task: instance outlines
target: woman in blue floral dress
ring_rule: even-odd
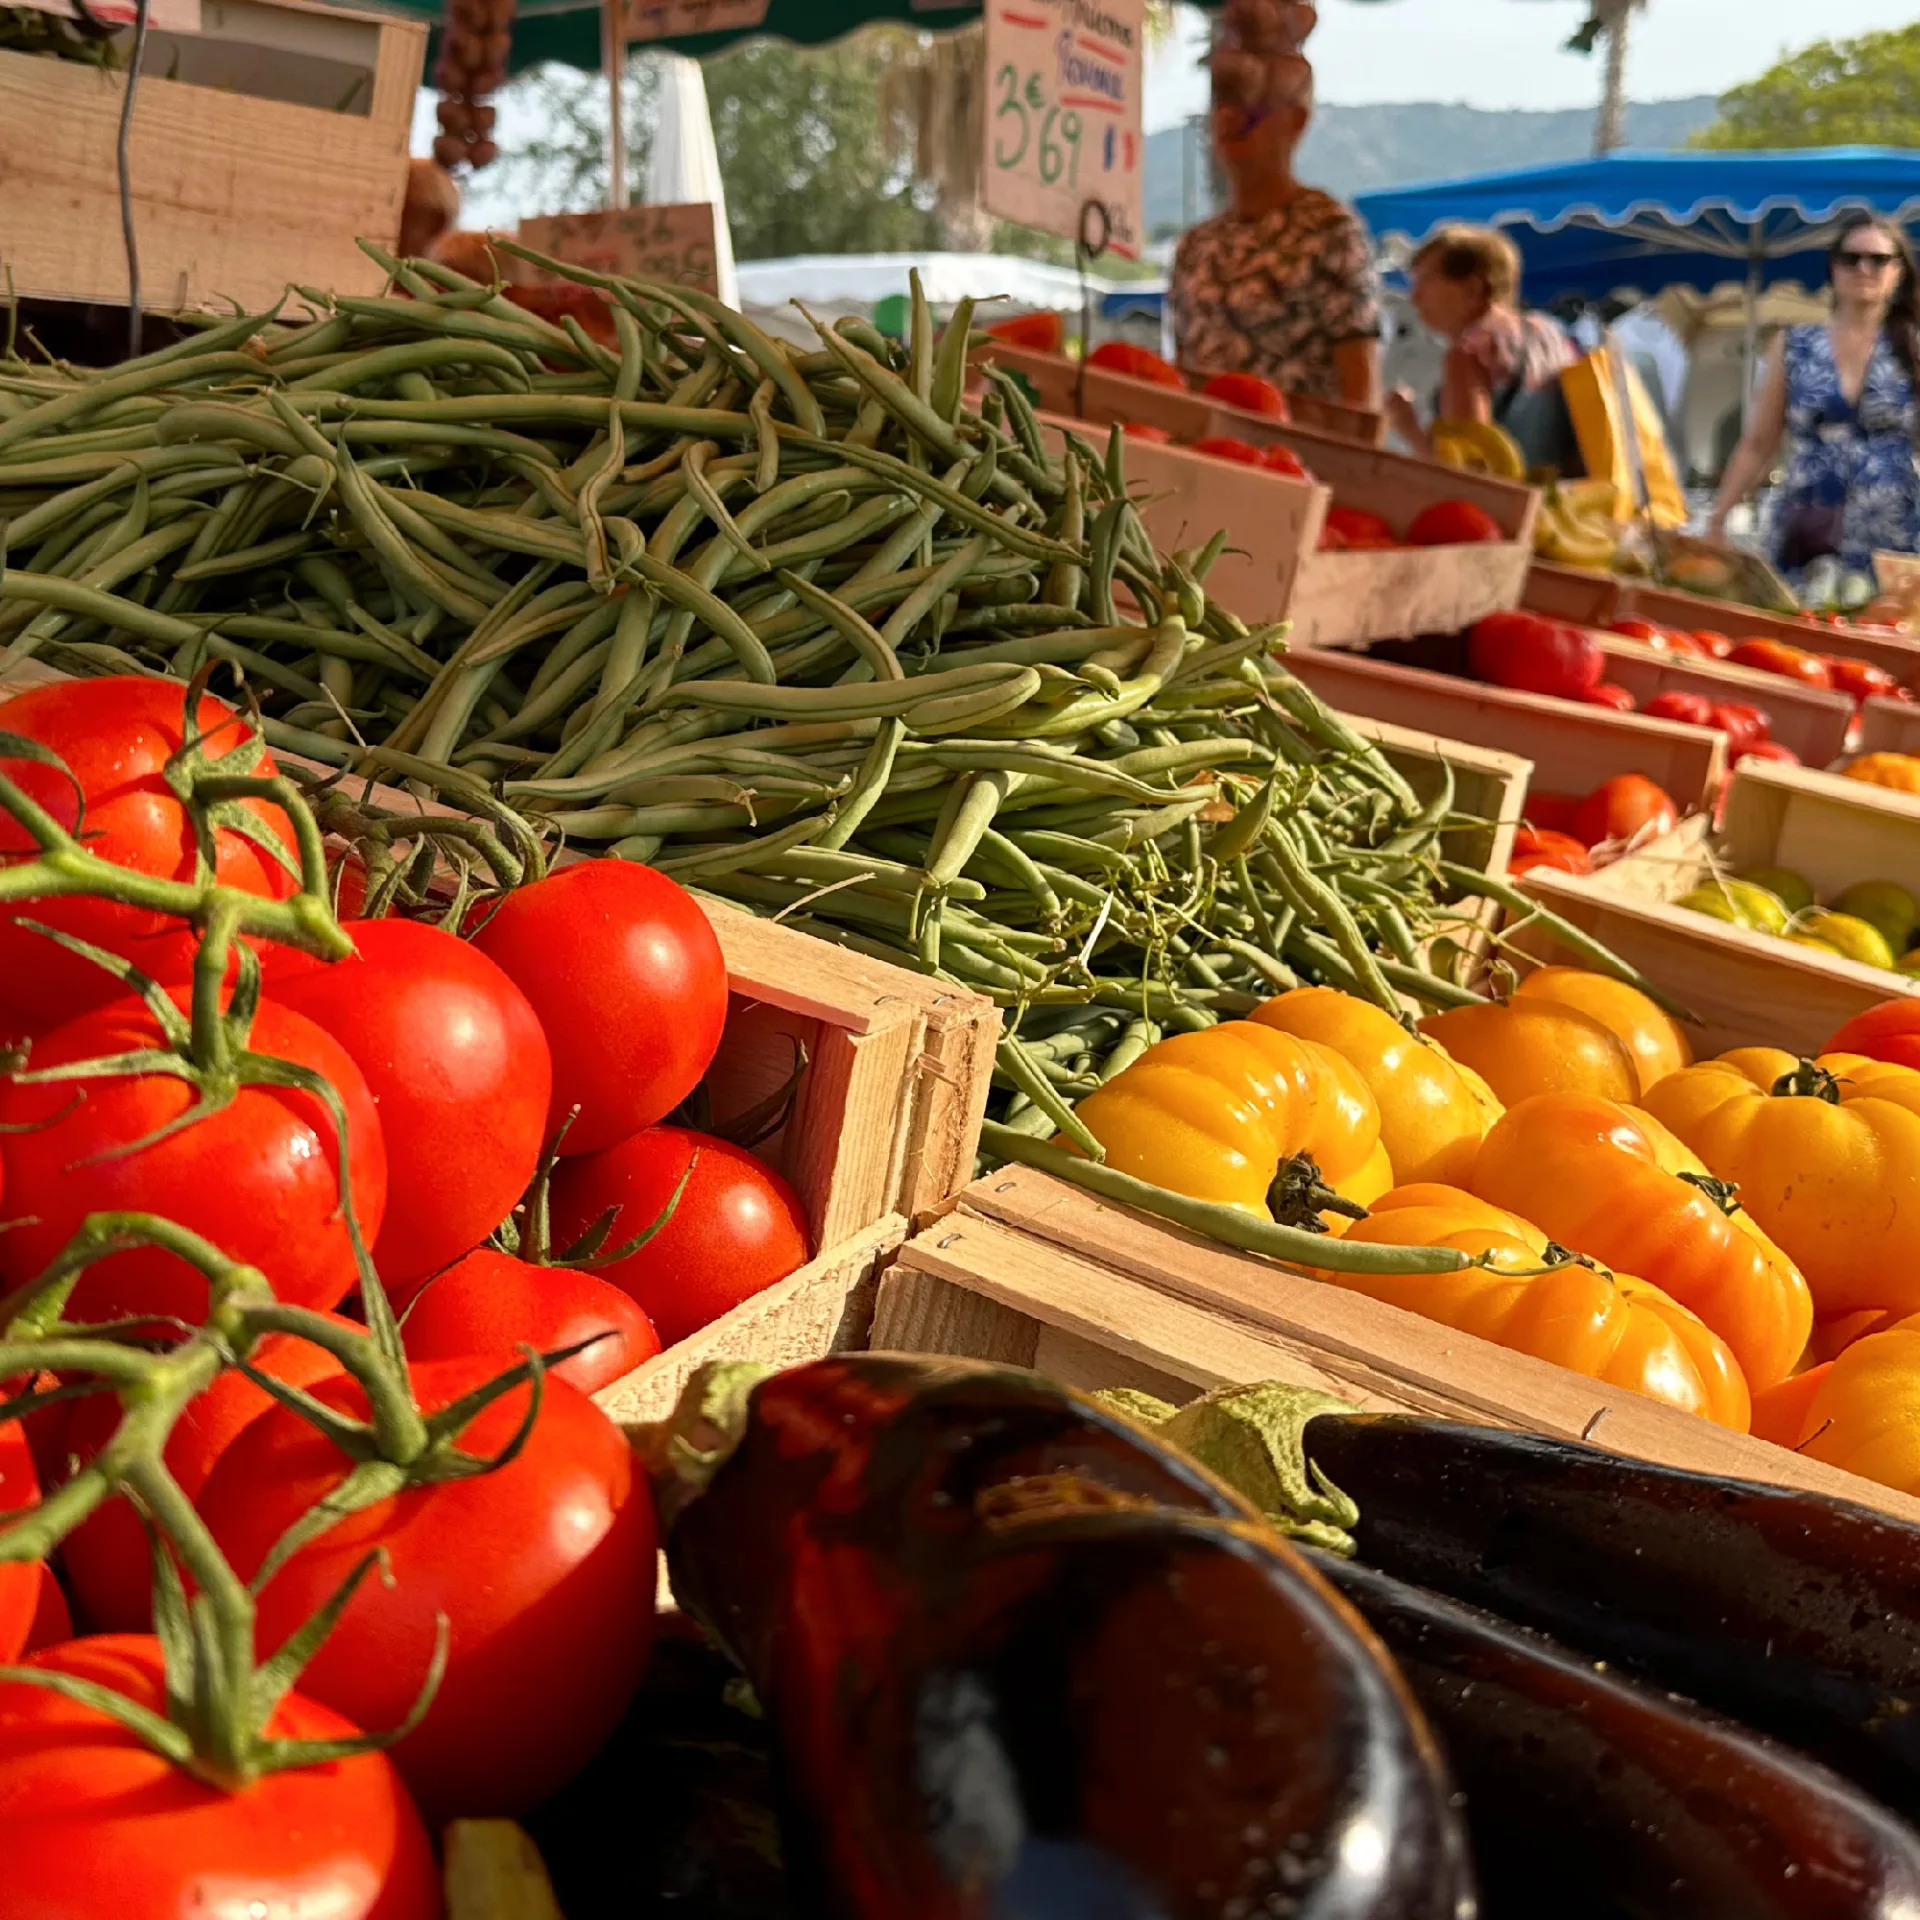
[[[1823,554],[1834,554],[1848,571],[1869,572],[1875,550],[1911,552],[1920,546],[1920,472],[1915,453],[1916,428],[1920,426],[1920,345],[1916,338],[1916,273],[1913,253],[1900,230],[1863,211],[1844,216],[1828,253],[1834,307],[1826,323],[1789,328],[1771,359],[1746,432],[1729,463],[1707,529],[1710,538],[1722,538],[1726,515],[1772,467],[1783,432],[1791,436],[1787,471],[1775,512],[1773,545],[1780,570],[1793,579]]]

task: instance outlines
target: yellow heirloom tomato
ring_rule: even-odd
[[[1362,1208],[1393,1185],[1392,1167],[1382,1145],[1379,1109],[1363,1078],[1348,1062],[1324,1047],[1244,1020],[1161,1040],[1113,1079],[1077,1104],[1076,1113],[1105,1148],[1107,1166],[1192,1198],[1294,1222],[1317,1212],[1300,1162],[1310,1159],[1325,1189]]]
[[[1517,997],[1541,999],[1577,1009],[1612,1032],[1625,1048],[1635,1070],[1639,1090],[1642,1094],[1663,1079],[1693,1063],[1692,1049],[1681,1027],[1644,993],[1629,984],[1595,972],[1573,967],[1543,966],[1527,976],[1516,990]]]
[[[1745,1212],[1802,1268],[1822,1317],[1873,1309],[1920,1310],[1920,1071],[1850,1055],[1829,1055],[1807,1062],[1778,1049],[1744,1047],[1669,1077],[1643,1103],[1722,1180],[1734,1184]]]
[[[1749,1387],[1727,1344],[1678,1302],[1642,1279],[1570,1260],[1530,1222],[1469,1193],[1433,1183],[1399,1187],[1378,1200],[1369,1217],[1346,1230],[1347,1243],[1449,1247],[1487,1263],[1450,1274],[1406,1275],[1325,1272],[1321,1278],[1444,1324],[1744,1432],[1751,1416]]]
[[[1379,1111],[1381,1141],[1396,1175],[1403,1182],[1432,1181],[1464,1185],[1484,1135],[1498,1117],[1498,1104],[1484,1087],[1477,1091],[1443,1048],[1415,1036],[1379,1006],[1330,988],[1298,988],[1265,1004],[1248,1017],[1252,1023],[1318,1043],[1350,1062],[1371,1092]]]
[[[1908,1494],[1920,1495],[1920,1320],[1906,1319],[1887,1330],[1858,1340],[1828,1366],[1801,1419],[1798,1452]]]

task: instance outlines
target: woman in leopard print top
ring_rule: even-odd
[[[1285,390],[1370,409],[1380,406],[1379,297],[1367,238],[1356,217],[1332,197],[1295,180],[1292,159],[1312,116],[1312,75],[1306,59],[1296,55],[1215,63],[1213,129],[1216,151],[1233,187],[1230,208],[1193,228],[1180,243],[1172,275],[1170,305],[1180,363],[1196,373],[1243,371],[1263,375]]]

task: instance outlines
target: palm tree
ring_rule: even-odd
[[[1646,0],[1590,0],[1590,17],[1567,43],[1570,50],[1589,55],[1603,38],[1606,43],[1606,69],[1601,102],[1596,117],[1593,152],[1600,157],[1624,145],[1624,116],[1626,101],[1626,68],[1631,14]]]

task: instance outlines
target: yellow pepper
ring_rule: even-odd
[[[1077,1105],[1076,1113],[1105,1148],[1107,1166],[1188,1197],[1305,1225],[1326,1205],[1327,1192],[1362,1209],[1395,1183],[1382,1141],[1379,1108],[1358,1072],[1331,1049],[1242,1020],[1163,1040]]]
[[[1844,769],[1845,777],[1911,795],[1920,796],[1920,757],[1896,752],[1872,752],[1858,758]]]

